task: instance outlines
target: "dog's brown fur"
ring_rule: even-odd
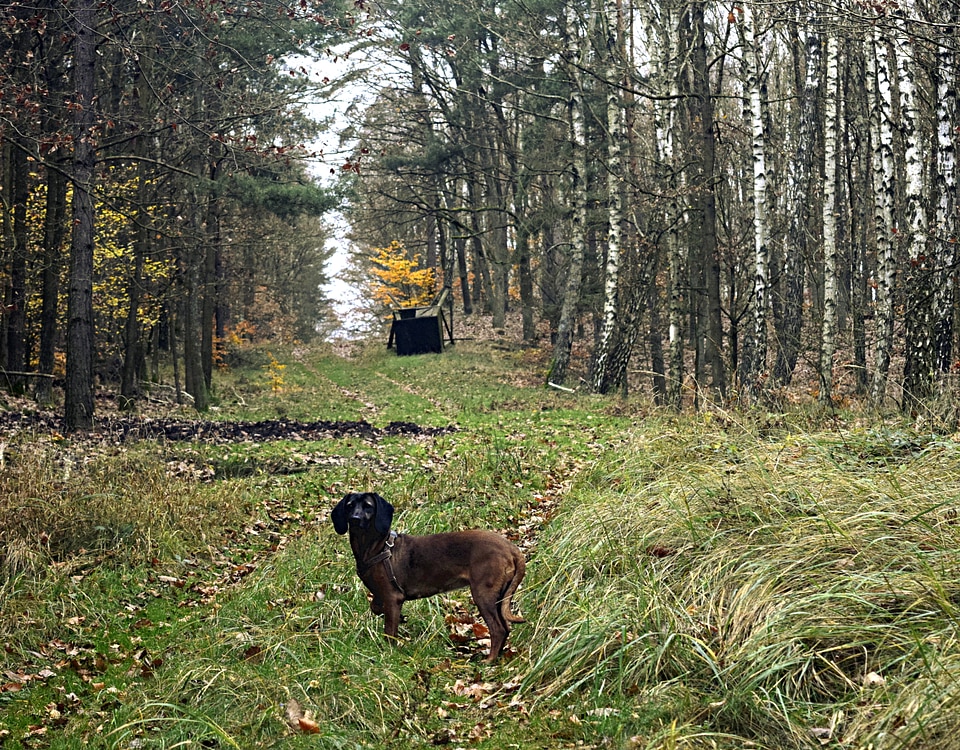
[[[348,531],[360,578],[373,595],[371,612],[385,617],[384,635],[392,639],[397,635],[403,601],[422,598],[468,586],[490,633],[491,645],[488,663],[497,659],[509,635],[511,623],[525,621],[510,611],[511,598],[525,575],[525,559],[520,550],[503,537],[490,531],[474,530],[419,536],[400,534],[391,538],[390,527],[394,508],[376,493],[352,493],[345,496],[330,513],[336,530],[341,535]],[[389,547],[391,555],[388,559],[369,564]]]

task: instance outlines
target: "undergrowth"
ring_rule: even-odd
[[[824,419],[816,411],[670,414],[644,402],[553,392],[523,384],[507,352],[462,343],[444,355],[404,358],[372,349],[349,361],[322,350],[272,351],[283,368],[283,384],[267,387],[262,366],[228,373],[216,395],[217,419],[266,419],[402,421],[455,428],[442,434],[210,444],[143,441],[119,446],[105,439],[22,433],[7,442],[0,471],[0,673],[0,746],[18,748],[322,747],[607,748],[951,748],[957,744],[960,689],[960,450],[954,437],[927,434],[895,418],[853,412]],[[418,534],[477,526],[502,531],[526,550],[529,571],[516,600],[528,623],[515,626],[505,659],[485,666],[466,591],[406,604],[400,645],[386,645],[357,574],[347,540],[333,533],[328,511],[345,492],[373,488],[396,505],[395,527]]]

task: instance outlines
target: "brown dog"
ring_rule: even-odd
[[[525,621],[510,612],[510,602],[525,573],[525,559],[520,550],[503,537],[490,531],[475,530],[414,536],[389,531],[393,515],[393,506],[376,493],[350,493],[332,509],[331,516],[336,532],[341,535],[348,531],[359,577],[372,594],[371,612],[385,615],[384,635],[396,638],[403,601],[423,598],[467,586],[490,632],[491,646],[488,663],[497,659],[508,637],[511,623]]]

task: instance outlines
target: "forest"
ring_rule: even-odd
[[[51,385],[63,383],[63,414],[71,429],[91,424],[96,383],[115,382],[123,403],[133,406],[162,361],[173,363],[177,390],[202,412],[231,341],[250,339],[310,340],[330,329],[329,301],[323,292],[332,238],[323,218],[336,209],[347,218],[353,282],[362,286],[381,269],[384,249],[399,248],[410,267],[450,290],[459,315],[489,315],[494,332],[516,313],[528,343],[550,336],[545,381],[562,387],[575,367],[589,390],[615,393],[639,378],[659,403],[680,407],[781,398],[799,369],[812,374],[810,390],[825,405],[849,396],[919,414],[951,400],[955,363],[957,2],[853,3],[561,2],[300,2],[205,0],[39,2],[5,3],[0,44],[4,294],[0,357],[9,387],[49,402]],[[355,94],[359,102],[337,134],[345,154],[317,152],[324,101]]]
[[[0,746],[12,748],[398,748],[701,750],[955,750],[960,729],[960,454],[956,279],[957,1],[841,3],[581,0],[5,0],[0,8]],[[411,602],[390,642],[331,512],[348,492],[377,491],[397,509],[391,528],[412,535],[479,528],[503,534],[525,554],[527,573],[514,601],[522,617],[498,663],[484,663],[492,638],[465,589]],[[391,309],[449,300],[457,343],[438,356],[398,356],[384,346]],[[376,321],[370,337],[346,340],[332,288],[349,284],[363,300],[344,315]]]
[[[399,4],[386,13],[396,44],[395,77],[370,109],[358,133],[363,154],[372,154],[352,209],[359,236],[383,243],[399,238],[441,267],[468,311],[474,304],[490,310],[496,328],[509,308],[522,310],[524,337],[533,340],[540,319],[548,320],[554,349],[548,380],[564,383],[573,342],[584,339],[590,354],[588,385],[600,394],[623,387],[632,356],[660,402],[680,406],[685,396],[751,401],[789,386],[800,361],[818,376],[813,388],[821,401],[855,393],[879,404],[889,399],[911,412],[949,391],[954,348],[956,211],[956,3],[628,3],[612,0],[586,3]]]

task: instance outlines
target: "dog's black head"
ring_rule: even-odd
[[[345,534],[352,524],[360,529],[367,529],[372,521],[375,530],[379,533],[385,535],[389,532],[394,511],[393,506],[378,494],[368,492],[366,493],[351,493],[346,495],[334,508],[331,513],[331,519],[338,534]]]

